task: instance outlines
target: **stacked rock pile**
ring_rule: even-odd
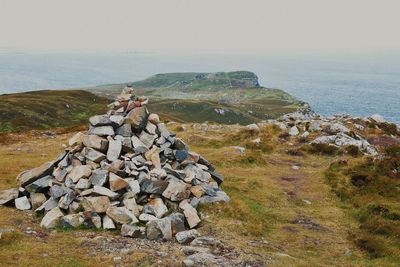
[[[107,114],[90,117],[90,129],[85,133],[78,132],[69,141],[69,147],[54,160],[36,168],[22,172],[17,178],[21,188],[0,191],[0,205],[14,202],[17,209],[30,210],[45,214],[40,225],[45,228],[64,227],[92,227],[108,229],[115,229],[121,227],[121,235],[136,237],[144,235],[150,240],[171,240],[175,235],[179,242],[196,233],[192,229],[197,227],[201,221],[196,209],[198,203],[228,202],[229,198],[226,193],[220,190],[219,186],[223,181],[223,177],[214,171],[213,166],[202,156],[189,150],[188,146],[167,129],[166,125],[160,121],[158,115],[148,113],[147,107],[148,99],[135,96],[132,88],[125,88],[115,101],[109,105],[110,109]]]

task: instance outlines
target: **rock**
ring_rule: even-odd
[[[253,123],[254,124],[250,124],[245,127],[251,132],[255,134],[259,133],[260,131],[260,129],[257,124]]]
[[[86,147],[82,150],[82,154],[89,160],[98,163],[105,159],[106,157],[106,155],[102,153],[97,151],[94,149],[87,147]]]
[[[124,179],[128,182],[129,186],[128,190],[136,194],[139,194],[140,192],[140,186],[138,181],[136,180],[131,179],[127,178],[128,179]]]
[[[161,149],[156,146],[152,146],[154,147],[145,153],[145,157],[147,160],[152,162],[154,167],[157,169],[161,169],[161,164],[159,154],[161,151]]]
[[[133,109],[126,115],[125,120],[124,122],[132,125],[132,129],[133,128],[136,130],[140,130],[144,128],[145,127],[148,116],[148,112],[146,107],[137,107]]]
[[[89,118],[89,121],[92,126],[104,126],[111,125],[112,123],[112,122],[108,117],[107,115],[96,115]]]
[[[165,189],[167,188],[168,184],[168,182],[163,180],[154,180],[146,179],[142,182],[141,187],[141,191],[151,194],[162,194]]]
[[[160,122],[159,116],[156,114],[153,113],[149,115],[148,120],[150,122],[156,125]]]
[[[54,198],[50,197],[48,200],[35,210],[36,212],[47,211],[51,210],[57,207],[58,206],[58,202]]]
[[[147,239],[152,240],[162,240],[166,241],[172,239],[172,234],[171,223],[169,219],[168,218],[165,218],[156,220],[149,221],[146,225],[146,235]]]
[[[157,217],[157,218],[161,218],[168,212],[168,208],[165,205],[161,198],[153,198],[155,199],[150,199],[148,203],[144,206],[143,211],[144,213],[151,214]]]
[[[95,135],[84,135],[82,139],[83,139],[83,143],[86,147],[95,149],[96,150],[103,152],[107,151],[108,145],[108,140],[99,136]]]
[[[375,115],[370,116],[371,119],[378,123],[385,123],[386,121],[383,116],[382,116],[378,114],[373,114]]]
[[[49,193],[52,198],[57,199],[64,195],[70,191],[71,191],[71,189],[66,187],[62,187],[58,185],[54,185],[50,188]]]
[[[77,145],[81,145],[82,143],[83,135],[85,135],[81,132],[76,133],[71,139],[70,138],[68,143],[69,145],[69,146],[73,147]]]
[[[18,198],[19,192],[18,188],[12,188],[14,189],[0,190],[0,205],[3,205],[17,198]]]
[[[75,187],[76,189],[83,190],[87,189],[91,187],[91,184],[89,180],[87,179],[83,179],[83,178],[79,180]]]
[[[210,253],[201,252],[189,256],[185,258],[186,259],[182,261],[184,267],[201,266],[218,266],[225,267],[232,266],[232,264],[228,261],[222,257],[218,256],[216,256]]]
[[[172,234],[174,235],[179,232],[185,231],[186,230],[185,225],[185,216],[181,213],[176,212],[171,214],[167,217],[169,218],[171,222]]]
[[[320,122],[316,121],[312,121],[309,126],[308,129],[308,131],[313,132],[320,131],[322,130]]]
[[[217,191],[216,194],[216,196],[204,196],[199,199],[199,203],[203,204],[207,204],[219,202],[224,202],[226,203],[230,201],[230,199],[228,195],[225,192],[221,191]]]
[[[214,171],[208,171],[213,179],[219,184],[220,184],[224,181],[224,177],[220,174]]]
[[[105,215],[103,217],[103,229],[116,229],[116,227],[113,221],[109,216]]]
[[[153,215],[144,213],[143,213],[139,215],[139,221],[146,222],[153,220],[157,220],[158,218]]]
[[[97,169],[93,171],[89,179],[89,180],[93,185],[102,186],[108,181],[108,177],[109,175],[107,170],[99,169]]]
[[[149,134],[144,131],[143,130],[139,136],[140,141],[144,144],[146,148],[150,148],[153,144],[157,136],[155,135]]]
[[[96,194],[109,197],[111,199],[115,199],[119,197],[119,194],[112,191],[104,187],[95,185],[93,188],[93,193]]]
[[[188,243],[192,241],[197,237],[199,236],[199,233],[194,229],[190,230],[189,230],[178,232],[175,236],[175,237],[178,242],[178,243],[183,244]]]
[[[191,192],[195,197],[200,198],[204,195],[205,191],[202,186],[192,186],[190,189]]]
[[[118,191],[123,189],[129,186],[128,182],[124,180],[124,179],[113,173],[110,173],[109,175],[109,179],[110,187],[111,191]]]
[[[136,198],[130,198],[128,199],[124,199],[123,202],[124,206],[131,211],[135,216],[139,216],[140,215],[140,211],[135,199]]]
[[[25,195],[24,197],[16,198],[15,201],[15,207],[20,210],[27,210],[31,209],[31,205],[28,198]]]
[[[130,124],[123,124],[123,125],[116,129],[116,135],[119,135],[125,137],[131,137],[132,135],[132,129]]]
[[[118,159],[121,153],[122,148],[122,144],[121,141],[117,140],[110,140],[109,143],[109,145],[107,153],[107,160],[111,162],[112,162]]]
[[[69,205],[75,200],[76,196],[75,192],[71,190],[66,194],[60,198],[58,205],[61,209],[68,209]]]
[[[169,199],[173,201],[181,201],[181,200],[189,198],[190,194],[190,192],[188,189],[188,185],[185,183],[172,176],[168,179],[168,184],[167,188],[163,191],[162,196]]]
[[[88,133],[89,135],[106,136],[114,136],[115,134],[114,130],[112,126],[102,126],[98,127],[93,127],[89,129]]]
[[[133,147],[136,148],[145,147],[146,149],[146,146],[138,137],[134,136],[132,136],[131,139]]]
[[[51,174],[54,166],[54,162],[46,162],[39,167],[29,170],[25,171],[21,173],[17,176],[17,180],[19,181],[20,186],[24,186],[35,181],[40,178],[46,175]]]
[[[223,246],[222,242],[214,238],[207,236],[201,236],[203,237],[198,237],[193,240],[190,244],[191,246],[210,247],[217,247],[222,248]]]
[[[65,228],[77,228],[81,226],[83,224],[84,220],[81,215],[82,214],[68,214],[70,215],[63,216],[60,220],[60,225]]]
[[[182,201],[179,205],[180,208],[182,209],[187,221],[190,228],[193,228],[197,226],[201,221],[197,213],[196,209],[191,206],[187,201]]]
[[[30,193],[38,192],[42,191],[50,186],[51,183],[54,179],[54,177],[50,175],[48,175],[46,176],[41,178],[32,183],[25,186],[25,190],[26,190]]]
[[[86,212],[82,212],[81,215],[84,221],[83,224],[86,228],[92,228],[93,226],[98,229],[100,229],[102,226],[101,218],[96,212],[88,211],[84,211]]]
[[[185,246],[183,246],[182,250],[185,255],[187,256],[202,252],[205,253],[211,253],[211,252],[210,248],[204,247]]]
[[[294,126],[290,128],[289,133],[290,136],[297,136],[299,133],[299,131],[297,127],[295,126]]]
[[[336,137],[335,135],[330,135],[332,136],[322,136],[318,137],[311,142],[311,144],[326,144],[333,143],[335,141]]]
[[[35,210],[46,202],[46,196],[42,193],[31,193],[30,196],[30,200],[32,207],[33,210]]]
[[[121,235],[127,237],[133,237],[135,238],[140,236],[141,235],[141,231],[140,227],[133,225],[127,224],[123,224],[121,228]]]
[[[124,116],[120,115],[111,115],[109,118],[111,122],[118,126],[121,126],[123,123],[125,119]]]
[[[41,227],[48,229],[54,228],[58,225],[60,220],[64,215],[58,207],[56,207],[54,208],[48,212],[46,214],[43,218],[40,224]]]
[[[82,165],[78,166],[75,166],[68,175],[67,177],[69,177],[75,183],[79,181],[79,179],[83,178],[87,178],[91,175],[92,171],[91,167],[88,165]]]
[[[82,202],[81,200],[82,207],[83,207],[85,211],[93,211],[97,213],[105,213],[107,210],[111,205],[109,198],[105,196],[100,196],[98,197],[89,197],[83,198]]]
[[[300,136],[303,138],[307,138],[309,136],[309,132],[307,131],[306,131]]]
[[[138,222],[138,221],[134,214],[126,208],[124,207],[114,207],[112,206],[107,209],[106,213],[114,222],[122,224],[133,224]]]

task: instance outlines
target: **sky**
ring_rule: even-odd
[[[129,0],[0,0],[0,48],[36,51],[61,51],[66,52],[89,51],[123,51],[199,52],[254,53],[295,53],[312,52],[319,53],[385,51],[400,50],[399,17],[400,1],[376,0],[257,0]]]

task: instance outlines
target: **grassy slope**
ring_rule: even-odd
[[[210,127],[207,133],[190,124],[184,124],[185,132],[179,123],[171,128],[189,144],[192,150],[200,153],[210,160],[226,178],[223,187],[233,200],[228,204],[221,204],[202,207],[201,212],[207,217],[200,231],[204,234],[211,234],[251,258],[261,260],[272,266],[396,266],[399,260],[398,249],[391,247],[395,254],[384,254],[379,257],[373,257],[356,245],[351,236],[363,234],[358,218],[354,217],[354,208],[346,204],[331,191],[331,181],[325,177],[331,162],[346,158],[349,167],[357,165],[364,158],[354,158],[344,155],[323,156],[307,153],[299,157],[287,154],[288,149],[294,150],[299,145],[292,139],[293,146],[278,139],[280,133],[275,127],[266,127],[261,134],[261,145],[255,145],[249,141],[256,137],[235,126],[224,126]],[[169,258],[182,259],[182,252],[169,252],[168,257],[153,257],[146,263],[146,255],[137,258],[137,253],[119,254],[109,254],[100,250],[95,255],[87,257],[94,249],[81,241],[83,236],[99,235],[110,237],[119,234],[115,232],[78,231],[56,232],[45,232],[44,238],[36,238],[22,232],[27,226],[32,227],[37,231],[41,231],[38,225],[39,219],[7,207],[0,207],[0,228],[16,227],[16,233],[4,235],[5,241],[0,241],[0,261],[6,263],[14,263],[18,257],[20,265],[40,266],[95,266],[101,263],[108,265],[112,264],[112,258],[120,255],[127,264],[135,265],[154,263],[161,259],[166,266]],[[8,139],[14,140],[12,144],[0,146],[0,189],[8,188],[16,185],[15,177],[20,171],[37,166],[44,161],[52,159],[62,149],[59,142],[65,142],[71,134],[58,135],[55,139],[38,136],[9,134]],[[247,150],[243,156],[235,152],[231,145],[245,146]],[[300,170],[292,170],[291,165],[301,165]],[[49,253],[51,257],[43,258],[42,253]],[[308,200],[312,204],[306,204],[303,200]],[[389,239],[396,241],[395,237]]]
[[[14,94],[8,94],[0,95],[0,132],[29,129],[34,128],[62,127],[86,123],[88,118],[95,114],[100,114],[106,112],[106,105],[110,100],[97,96],[89,92],[80,90],[45,90],[43,91],[37,91]]]

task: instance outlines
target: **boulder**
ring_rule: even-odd
[[[93,171],[89,179],[90,183],[96,186],[103,186],[108,180],[108,178],[109,174],[107,170],[99,169],[97,169]]]
[[[105,159],[106,157],[106,155],[100,152],[95,150],[95,149],[89,147],[85,147],[82,151],[82,154],[89,160],[98,163]]]
[[[14,189],[0,190],[0,205],[3,205],[17,198],[18,198],[19,192],[18,188],[12,188]]]
[[[182,231],[177,233],[175,236],[175,237],[178,242],[178,243],[183,244],[189,243],[195,239],[195,238],[199,236],[199,234],[196,229],[192,229],[190,230]]]
[[[105,126],[110,125],[113,123],[107,115],[96,115],[89,118],[89,121],[92,126]]]
[[[54,179],[54,177],[50,175],[48,175],[46,176],[41,178],[37,180],[32,183],[25,186],[25,189],[30,193],[40,192],[49,187],[51,183]]]
[[[30,196],[30,200],[32,207],[33,210],[35,210],[46,202],[46,196],[42,193],[31,193]]]
[[[162,218],[164,219],[160,219],[149,221],[146,225],[146,235],[147,239],[152,240],[162,240],[166,241],[172,239],[172,234],[171,223],[169,219],[167,218]]]
[[[187,221],[190,228],[193,228],[197,226],[201,221],[197,213],[196,209],[191,206],[186,200],[183,200],[179,205],[180,208],[182,209]]]
[[[89,148],[92,148],[99,151],[103,152],[107,151],[108,145],[108,140],[99,136],[95,135],[84,135],[82,139],[83,141],[83,145]]]
[[[188,184],[172,176],[168,179],[168,185],[164,191],[163,190],[162,196],[173,201],[181,201],[181,200],[189,198],[190,194],[190,192],[188,189]]]
[[[105,215],[103,217],[103,229],[107,229],[105,230],[112,229],[116,229],[116,227],[113,221],[109,216]]]
[[[186,230],[185,223],[185,216],[181,213],[176,212],[171,214],[167,217],[171,220],[172,234],[174,235],[179,232],[185,231]]]
[[[129,186],[128,182],[122,178],[117,175],[113,173],[110,173],[109,176],[109,182],[111,191],[118,191],[123,189]]]
[[[54,162],[46,162],[39,167],[29,170],[25,171],[21,173],[17,176],[17,180],[19,181],[20,186],[24,186],[35,181],[40,178],[44,176],[52,173],[54,165]]]
[[[81,204],[82,206],[85,211],[93,211],[97,213],[105,213],[107,210],[111,205],[110,199],[108,197],[104,196],[101,196],[97,197],[87,197],[82,199]]]
[[[92,171],[91,167],[88,165],[81,165],[79,166],[75,166],[67,176],[68,177],[75,183],[79,181],[79,179],[83,178],[87,178],[91,175]]]
[[[134,225],[128,224],[123,224],[121,228],[121,235],[127,237],[133,237],[135,238],[140,236],[142,232],[140,228],[140,227]]]
[[[143,211],[143,213],[145,213],[153,215],[157,217],[158,218],[162,218],[168,211],[168,209],[164,203],[161,198],[152,198],[154,199],[150,199],[148,203],[144,206]]]
[[[60,220],[64,215],[58,207],[56,207],[54,208],[48,212],[46,214],[43,218],[40,224],[41,227],[48,229],[54,228],[58,225]]]
[[[114,222],[122,224],[133,224],[138,222],[137,218],[135,216],[131,211],[124,207],[114,207],[112,206],[107,209],[106,213]]]
[[[16,198],[15,201],[15,207],[20,210],[27,210],[31,209],[31,205],[28,198],[25,195],[24,197]]]
[[[88,133],[89,135],[106,136],[114,136],[115,134],[114,130],[112,126],[102,126],[98,127],[93,127],[89,129]]]
[[[146,124],[148,116],[148,112],[146,107],[137,107],[133,109],[126,115],[125,120],[124,122],[132,125],[132,129],[133,128],[136,130],[140,130],[144,128]]]

